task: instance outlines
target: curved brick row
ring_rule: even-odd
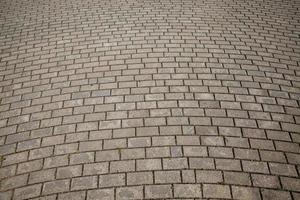
[[[300,2],[296,0],[137,0],[86,0],[47,1],[25,0],[1,0],[0,4],[0,156],[1,200],[19,200],[23,199],[46,200],[110,200],[133,199],[212,199],[291,200],[300,199],[300,181],[299,177],[300,151],[299,145],[300,139],[300,37]]]

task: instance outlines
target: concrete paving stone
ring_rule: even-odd
[[[211,170],[196,170],[196,181],[199,183],[222,183],[223,181],[223,176],[221,171]]]
[[[261,199],[260,195],[259,190],[258,188],[245,187],[239,186],[233,186],[232,188],[232,192],[233,198],[240,199],[252,199],[259,200]]]
[[[57,180],[49,182],[44,183],[42,193],[43,194],[45,195],[57,193],[69,191],[70,189],[70,180],[66,179],[64,180]]]
[[[26,161],[27,161],[28,155],[28,151],[23,151],[23,152],[11,154],[9,155],[3,156],[2,165],[3,166],[5,166],[13,164],[20,163]]]
[[[176,141],[175,136],[155,136],[151,138],[152,140],[152,146],[168,146],[175,145],[176,143]]]
[[[138,159],[145,158],[146,156],[145,149],[141,148],[136,148],[134,149],[125,149],[121,150],[121,158],[122,160],[131,159]]]
[[[169,198],[173,196],[172,192],[172,188],[171,185],[149,185],[145,186],[145,197],[146,199],[165,198]]]
[[[149,184],[153,184],[153,176],[152,172],[135,172],[133,173],[128,173],[127,176],[127,185],[140,185]]]
[[[262,173],[268,174],[269,172],[269,170],[266,162],[252,161],[242,161],[243,170],[247,172],[251,172]]]
[[[19,174],[35,171],[42,169],[43,165],[43,160],[41,159],[38,160],[30,161],[22,163],[19,164],[17,170],[17,174]]]
[[[115,186],[124,186],[125,184],[125,173],[119,173],[117,174],[112,174],[100,175],[99,178],[99,187],[102,188],[107,188]]]
[[[298,178],[282,177],[280,177],[281,182],[284,189],[291,191],[294,191],[299,192],[300,190],[300,182]]]
[[[104,161],[108,161],[119,160],[120,158],[120,154],[118,150],[108,150],[104,151],[98,151],[96,152],[96,156],[95,158],[97,162],[100,161],[98,162]]]
[[[265,189],[261,191],[263,199],[264,200],[269,200],[273,199],[275,200],[284,199],[291,200],[292,198],[290,193],[286,191],[278,190],[273,190]]]
[[[196,198],[200,198],[202,197],[202,193],[201,186],[200,184],[175,184],[174,187],[174,197],[179,197],[184,198],[189,197]]]
[[[193,158],[189,158],[189,165],[191,169],[215,169],[215,164],[213,159],[211,158],[195,158],[191,157]]]
[[[170,148],[168,147],[150,147],[152,148],[147,148],[146,151],[146,157],[149,158],[155,158],[170,157],[171,155]]]
[[[161,170],[162,168],[162,163],[161,159],[142,159],[140,160],[136,160],[136,164],[137,168],[136,166],[137,171],[152,170]]]
[[[228,184],[239,185],[251,185],[250,175],[246,173],[240,172],[224,172],[224,182]]]
[[[143,199],[143,186],[133,186],[131,187],[125,187],[117,188],[116,193],[116,198],[117,200],[126,199]]]
[[[241,164],[239,160],[229,159],[215,159],[216,168],[219,169],[226,171],[228,170],[233,171],[241,171]]]
[[[88,190],[87,193],[87,200],[96,200],[100,197],[104,200],[114,200],[114,195],[115,193],[113,188],[107,188],[109,189],[104,189]]]
[[[71,192],[60,194],[58,195],[58,199],[61,200],[66,200],[70,199],[77,200],[84,200],[86,196],[85,192],[83,191],[79,191],[77,192]]]
[[[36,197],[38,197],[41,193],[42,184],[34,184],[36,185],[31,185],[23,187],[17,188],[15,191],[14,196],[13,198],[17,200],[21,200]],[[11,198],[7,195],[4,199],[9,199]]]
[[[1,17],[0,46],[0,173],[1,184],[0,199],[9,200],[55,200],[72,199],[77,200],[166,199],[236,199],[271,200],[282,199],[295,200],[300,198],[299,174],[300,168],[300,97],[299,38],[300,26],[298,14],[300,1],[221,0],[149,1],[77,1],[73,0],[44,3],[29,0],[17,1],[2,0],[0,8]]]
[[[208,150],[209,154],[211,157],[220,158],[233,158],[234,156],[233,157],[233,152],[231,148],[221,147],[209,147]]]
[[[1,181],[1,188],[3,191],[16,188],[23,186],[25,186],[27,182],[28,178],[28,174],[22,174],[24,175],[19,175],[11,177],[6,178]]]
[[[85,190],[90,189],[97,188],[98,182],[98,176],[87,176],[83,177],[73,178],[71,182],[71,190]]]
[[[78,164],[90,163],[94,162],[95,158],[95,153],[93,152],[83,152],[85,153],[81,153],[71,154],[69,160],[69,161],[71,165]]]
[[[163,168],[166,169],[187,169],[188,167],[187,159],[185,158],[165,158],[161,161],[163,161]]]
[[[155,171],[154,174],[155,183],[180,183],[181,181],[180,171]]]
[[[104,140],[103,145],[103,149],[121,149],[127,147],[127,143],[126,139],[113,139],[109,140]]]
[[[0,177],[1,179],[6,178],[12,176],[16,174],[17,166],[18,165],[9,165],[11,166],[2,167],[0,170]]]
[[[203,187],[203,195],[204,197],[213,198],[231,198],[231,196],[230,189],[228,185],[212,184],[204,184]]]
[[[56,178],[60,179],[67,178],[77,177],[82,175],[82,166],[80,165],[71,165],[73,166],[69,166],[57,168],[56,174]]]
[[[277,176],[266,175],[262,174],[252,174],[251,177],[252,177],[253,185],[257,187],[274,188],[280,188],[280,184],[279,179]]]
[[[135,160],[125,160],[123,161],[114,161],[110,162],[110,171],[111,173],[122,172],[128,172],[135,171]]]
[[[57,155],[61,155],[71,153],[76,153],[78,150],[78,143],[70,143],[66,144],[59,144],[55,145],[54,154]]]

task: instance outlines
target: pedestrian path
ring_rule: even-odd
[[[300,42],[300,0],[90,0],[55,0],[51,1],[35,0],[0,0],[0,200],[92,200],[167,199],[212,200],[223,199],[268,200],[300,200],[300,195]]]

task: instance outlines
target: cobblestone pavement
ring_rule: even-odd
[[[300,64],[300,0],[81,0],[0,0],[0,160],[1,200],[105,200],[138,199],[237,199],[260,200],[300,200]]]

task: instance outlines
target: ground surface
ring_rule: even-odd
[[[1,187],[0,200],[36,199],[45,200],[176,199],[238,199],[261,200],[300,200],[300,147],[300,65],[300,0],[130,0],[126,1],[88,0],[45,1],[41,0],[0,0],[0,144],[1,162],[0,169]]]

